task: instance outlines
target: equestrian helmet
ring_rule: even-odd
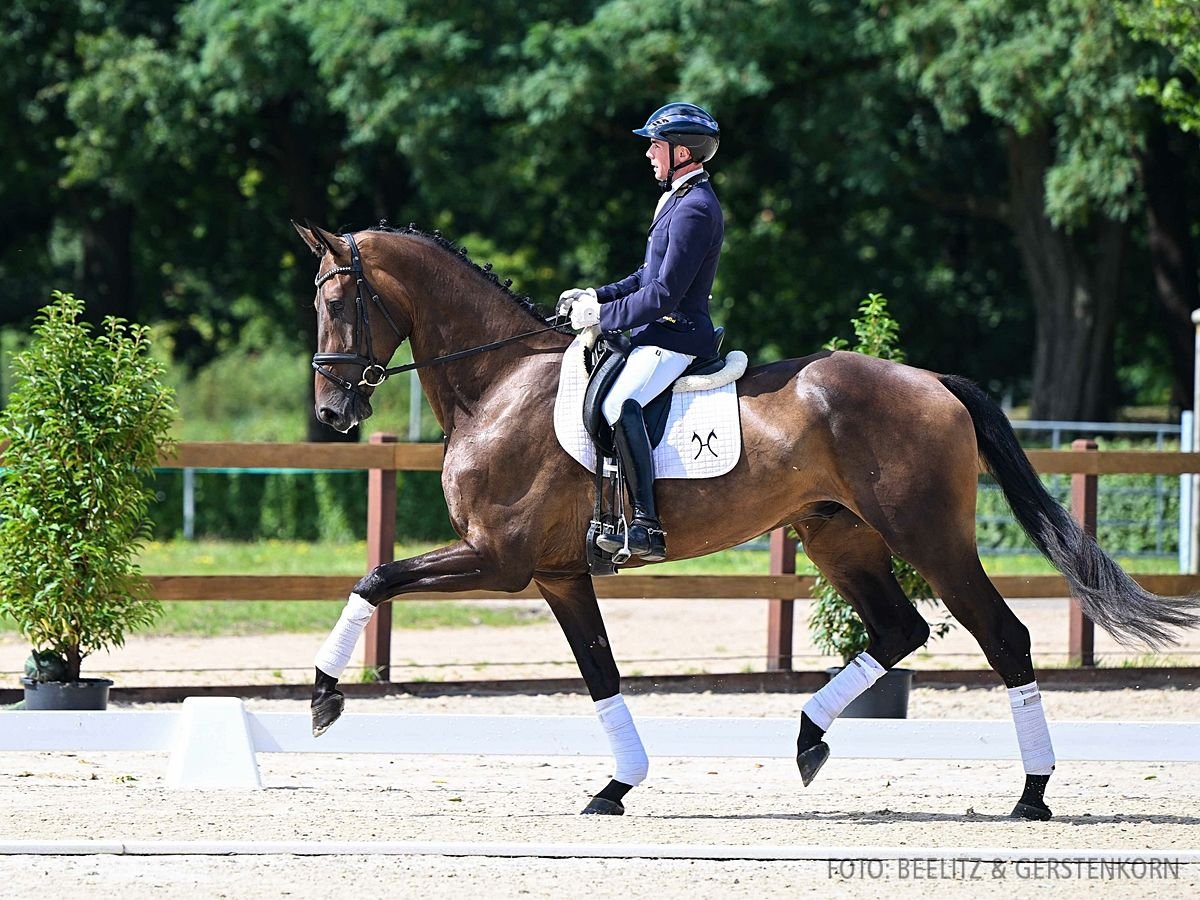
[[[637,135],[684,146],[690,150],[695,161],[703,163],[713,158],[717,151],[720,139],[719,125],[711,115],[700,107],[690,103],[672,102],[661,107],[651,114],[644,127],[632,130]]]

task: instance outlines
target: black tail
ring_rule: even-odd
[[[1156,650],[1178,641],[1174,631],[1200,625],[1200,596],[1169,600],[1144,590],[1114,561],[1046,491],[1020,445],[1007,417],[983,390],[966,378],[944,374],[939,380],[967,409],[974,423],[980,455],[999,484],[1020,525],[1040,551],[1064,576],[1085,614],[1123,644],[1142,643]]]

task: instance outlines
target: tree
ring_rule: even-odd
[[[987,225],[966,227],[965,218],[929,217],[925,202],[904,187],[922,178],[933,181],[966,172],[986,184],[993,162],[978,160],[972,138],[944,134],[926,105],[882,63],[883,35],[862,4],[847,0],[817,4],[735,1],[718,5],[667,0],[653,5],[610,0],[582,21],[545,22],[531,28],[510,75],[499,84],[497,111],[515,122],[503,126],[524,159],[535,222],[552,223],[551,241],[538,249],[559,262],[560,283],[624,275],[642,260],[638,241],[653,194],[640,144],[628,132],[665,100],[688,98],[708,106],[722,124],[724,143],[711,169],[726,212],[726,244],[714,292],[714,313],[729,327],[731,339],[763,358],[810,353],[853,312],[859,296],[885,289],[903,314],[924,324],[911,338],[911,356],[923,365],[968,372],[986,380],[1013,382],[1025,373],[1003,339],[971,346],[962,336],[994,330],[1018,340],[1027,313],[1009,299],[1019,284]]]
[[[946,202],[1002,222],[1013,231],[1037,315],[1031,412],[1035,418],[1090,419],[1106,416],[1113,406],[1112,353],[1118,301],[1129,288],[1120,281],[1130,238],[1130,218],[1140,200],[1139,160],[1152,114],[1137,90],[1146,64],[1106,0],[1055,0],[1034,4],[1016,0],[933,0],[890,3],[872,0],[879,18],[890,26],[898,72],[930,99],[947,128],[963,128],[980,115],[992,123],[1007,159],[1004,191],[944,198]]]
[[[1156,0],[1152,3],[1119,3],[1117,12],[1135,37],[1162,48],[1154,65],[1138,87],[1141,93],[1154,99],[1162,109],[1165,121],[1153,125],[1140,161],[1145,192],[1147,238],[1160,302],[1162,328],[1176,375],[1174,393],[1179,406],[1190,406],[1195,352],[1191,312],[1200,306],[1200,282],[1190,199],[1197,184],[1194,161],[1197,149],[1195,135],[1200,129],[1200,8],[1188,0]]]

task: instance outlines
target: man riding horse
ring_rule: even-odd
[[[714,330],[708,306],[724,238],[723,213],[703,165],[717,152],[720,134],[717,122],[702,107],[676,101],[659,108],[635,134],[651,139],[646,154],[662,192],[653,217],[643,264],[632,275],[599,288],[572,288],[559,295],[558,313],[569,316],[575,329],[597,326],[605,332],[629,330],[633,349],[602,404],[602,414],[613,429],[614,445],[628,485],[634,518],[627,531],[629,552],[651,563],[666,559],[665,533],[658,517],[654,492],[655,470],[642,408],[671,385],[697,357],[708,358],[716,353]]]

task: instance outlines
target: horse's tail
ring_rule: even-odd
[[[1174,630],[1190,628],[1200,624],[1200,597],[1192,596],[1173,601],[1142,589],[1121,567],[1102,550],[1091,536],[1049,495],[1024,452],[1005,414],[983,390],[966,378],[942,374],[938,380],[963,404],[972,418],[982,459],[1000,486],[1016,518],[1040,552],[1066,577],[1072,594],[1086,615],[1124,645],[1139,642],[1157,650],[1178,640]]]

